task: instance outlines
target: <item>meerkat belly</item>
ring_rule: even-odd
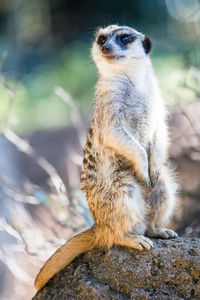
[[[108,150],[104,150],[104,151],[97,153],[95,159],[91,159],[91,153],[87,154],[88,159],[84,158],[83,163],[83,171],[81,187],[84,192],[85,192],[92,215],[95,220],[96,224],[105,223],[103,224],[113,223],[112,219],[114,215],[120,223],[129,230],[134,227],[136,223],[143,223],[144,213],[144,201],[140,187],[135,178],[133,168],[128,161],[127,162],[123,156],[113,153]],[[106,210],[106,220],[103,216]]]
[[[155,129],[155,118],[153,118],[154,106],[154,101],[150,95],[142,95],[133,85],[128,85],[126,88],[126,93],[122,92],[123,93],[121,98],[123,99],[120,110],[121,112],[124,128],[131,136],[133,134],[136,139],[143,144],[144,143],[148,143],[149,140],[151,140]],[[121,90],[124,91],[124,89]]]
[[[150,120],[149,114],[139,115],[139,113],[137,117],[130,116],[128,119],[127,115],[125,119],[123,122],[123,128],[126,133],[133,139],[136,140],[146,149],[148,148],[148,146],[152,139],[154,134],[155,128],[154,122]]]

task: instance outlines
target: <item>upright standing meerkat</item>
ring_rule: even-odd
[[[170,229],[166,229],[165,225],[171,216],[175,203],[175,195],[176,185],[170,170],[167,166],[168,133],[166,123],[166,113],[149,57],[151,42],[149,38],[130,27],[113,25],[104,28],[100,28],[97,32],[92,49],[92,56],[98,70],[99,78],[96,88],[96,99],[93,118],[89,130],[84,152],[81,176],[81,187],[86,195],[94,221],[94,226],[71,239],[55,252],[45,264],[36,278],[35,285],[37,289],[41,289],[51,277],[74,259],[79,254],[95,247],[102,247],[108,249],[115,245],[127,246],[139,250],[150,250],[153,244],[149,237],[163,238],[165,239],[177,237],[176,233]]]

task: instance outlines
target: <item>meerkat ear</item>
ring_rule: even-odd
[[[142,43],[146,54],[148,54],[150,51],[152,47],[152,43],[150,39],[145,35],[144,36],[142,40]]]

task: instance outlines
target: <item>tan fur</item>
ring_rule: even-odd
[[[95,240],[94,229],[93,227],[76,236],[72,239],[70,240],[57,250],[53,255],[45,264],[38,275],[35,281],[35,286],[38,290],[42,288],[50,278],[60,270],[70,263],[75,257],[84,252],[91,249],[95,246]]]
[[[147,50],[144,45],[145,36],[130,27],[112,25],[98,31],[92,49],[92,55],[99,72],[99,79],[96,89],[96,99],[93,118],[88,134],[87,142],[85,146],[81,177],[81,188],[85,192],[91,212],[95,222],[94,227],[72,239],[59,249],[46,263],[37,277],[35,284],[37,289],[41,289],[51,277],[70,262],[79,254],[94,247],[103,247],[108,249],[115,245],[131,247],[139,250],[150,249],[153,245],[152,241],[144,236],[166,238],[177,237],[175,232],[164,227],[172,213],[174,207],[176,186],[170,171],[166,165],[167,159],[168,134],[166,124],[166,114]],[[97,42],[100,35],[106,36],[106,41],[112,48],[111,53],[104,54],[101,46]],[[126,33],[134,37],[134,41],[130,43],[125,47],[120,45],[118,38]]]

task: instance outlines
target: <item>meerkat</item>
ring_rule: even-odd
[[[167,164],[168,132],[166,122],[166,112],[154,73],[149,55],[151,48],[151,42],[148,37],[129,27],[112,25],[105,28],[101,28],[97,31],[92,48],[92,57],[98,69],[99,78],[96,88],[96,98],[93,117],[89,130],[84,152],[81,175],[81,188],[86,196],[90,210],[94,220],[94,226],[71,239],[55,252],[45,264],[36,278],[35,285],[37,289],[41,289],[51,277],[72,261],[79,254],[95,247],[109,249],[115,245],[125,246],[140,250],[150,250],[153,244],[149,237],[163,238],[165,239],[177,237],[177,233],[165,227],[174,209],[175,201],[176,184],[172,172]]]

